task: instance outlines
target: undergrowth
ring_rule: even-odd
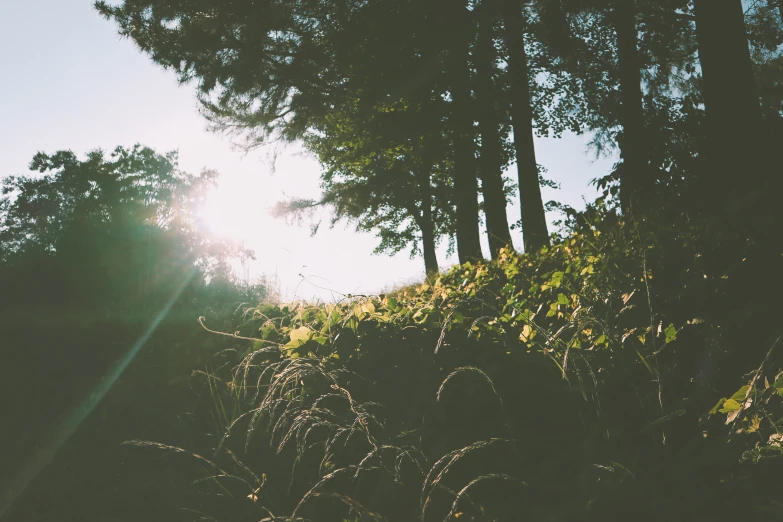
[[[247,309],[235,334],[234,363],[204,373],[213,402],[213,444],[197,452],[140,440],[130,444],[188,454],[206,471],[193,484],[203,501],[192,508],[202,520],[432,521],[549,520],[716,520],[781,519],[781,480],[774,470],[783,454],[783,379],[777,371],[776,345],[765,345],[766,358],[752,361],[754,371],[719,372],[721,361],[731,360],[736,331],[719,322],[714,303],[729,294],[726,273],[714,269],[696,227],[680,234],[660,234],[651,224],[627,223],[596,208],[580,216],[571,233],[535,255],[518,255],[505,250],[495,262],[460,266],[425,283],[374,297],[350,297],[334,304],[263,305]],[[760,345],[776,327],[744,340]]]

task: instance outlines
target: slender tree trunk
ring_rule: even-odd
[[[454,170],[454,184],[456,208],[456,231],[458,256],[460,263],[475,261],[483,258],[480,243],[478,194],[478,187],[475,154],[476,145],[473,124],[469,61],[470,41],[470,26],[467,11],[463,5],[459,5],[454,40],[452,44],[450,62],[452,106],[452,119],[454,154],[455,161]]]
[[[506,45],[508,49],[508,65],[511,89],[511,114],[517,163],[524,248],[526,252],[531,252],[549,244],[549,240],[545,214],[539,182],[538,168],[535,155],[534,137],[528,69],[524,38],[520,0],[503,0],[504,6],[503,12]]]
[[[726,204],[743,206],[742,197],[738,192],[747,189],[758,191],[762,180],[757,168],[760,140],[761,114],[745,27],[742,0],[695,0],[696,29],[703,80],[702,88],[706,110],[708,143],[706,152],[707,168],[702,190],[709,202],[719,210]]]
[[[435,238],[433,230],[433,225],[431,217],[431,209],[428,213],[425,206],[422,218],[421,232],[422,242],[422,250],[425,266],[425,271],[427,275],[437,275],[439,271],[439,267],[437,259]]]
[[[421,212],[415,212],[416,220],[421,232],[422,250],[425,266],[425,271],[428,276],[439,273],[439,269],[436,252],[436,245],[432,207],[434,202],[432,197],[431,176],[429,170],[430,166],[428,164],[427,168],[420,167],[417,172],[418,183],[420,187],[421,207]]]
[[[620,143],[621,157],[623,161],[620,172],[620,203],[624,212],[629,211],[633,203],[639,198],[649,193],[654,184],[648,164],[641,83],[641,68],[638,55],[638,33],[636,23],[636,9],[635,0],[617,0],[612,14],[617,38],[617,46],[621,103],[619,119],[623,132]]]
[[[494,73],[495,48],[493,39],[494,9],[494,0],[484,0],[479,10],[479,25],[475,59],[477,75],[476,94],[479,109],[478,114],[479,129],[481,137],[481,146],[479,158],[479,175],[481,181],[487,232],[491,255],[494,260],[501,249],[512,245],[506,210],[506,201],[501,163],[502,147],[498,109],[494,101],[496,93],[493,77]]]

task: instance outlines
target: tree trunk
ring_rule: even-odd
[[[702,90],[706,109],[707,129],[706,172],[702,189],[709,205],[720,211],[729,202],[734,208],[748,204],[738,192],[743,189],[759,190],[762,179],[755,165],[759,158],[761,114],[745,27],[742,0],[695,0],[696,31],[703,79]]]
[[[422,250],[425,266],[425,272],[428,276],[435,275],[439,272],[439,269],[436,252],[436,245],[432,209],[433,203],[432,199],[431,176],[428,170],[424,168],[419,168],[417,175],[420,187],[421,207],[421,212],[415,213],[417,224],[420,228],[422,244]]]
[[[475,55],[477,75],[476,92],[479,110],[478,117],[481,145],[479,160],[479,174],[481,181],[487,232],[491,255],[494,260],[501,249],[512,245],[506,210],[506,201],[501,163],[502,147],[498,109],[494,101],[496,93],[493,77],[494,71],[495,50],[493,37],[494,9],[494,0],[484,0],[478,12],[480,16],[478,38]]]
[[[638,34],[636,24],[636,6],[634,0],[617,0],[612,14],[617,38],[617,47],[621,104],[619,120],[623,130],[620,146],[622,162],[620,173],[620,201],[623,212],[629,211],[638,198],[648,195],[654,184],[648,164],[641,83],[641,68],[638,55]]]
[[[428,276],[437,275],[439,272],[439,267],[437,259],[435,238],[433,230],[433,226],[430,212],[428,216],[426,211],[422,218],[421,232],[422,244],[422,250],[425,266],[425,272]]]
[[[524,248],[526,252],[531,252],[549,244],[546,220],[539,182],[538,169],[535,155],[534,136],[527,59],[525,47],[520,0],[504,0],[504,13],[505,39],[508,50],[508,63],[511,91],[511,112],[515,149],[516,153]]]
[[[762,120],[745,26],[742,0],[694,0],[697,42],[702,73],[702,90],[706,112],[706,144],[704,169],[698,193],[711,220],[711,228],[720,241],[720,248],[713,247],[706,258],[708,270],[716,276],[730,266],[731,275],[718,292],[714,292],[707,308],[712,323],[729,325],[721,331],[720,380],[715,384],[723,389],[740,379],[749,369],[748,361],[758,361],[774,338],[764,340],[766,326],[777,321],[777,308],[760,307],[746,319],[736,320],[736,311],[765,301],[779,289],[780,241],[777,191],[773,185],[779,170],[779,163],[770,163],[768,154],[775,151],[761,127]],[[744,282],[764,273],[763,285],[752,285]],[[759,341],[748,343],[749,337]]]
[[[468,12],[463,5],[459,5],[456,20],[455,34],[451,49],[450,65],[452,105],[452,124],[455,165],[454,166],[454,183],[456,210],[456,230],[458,258],[461,264],[482,259],[479,225],[478,188],[475,155],[475,136],[473,125],[469,61],[470,37]]]

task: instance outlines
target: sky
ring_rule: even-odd
[[[0,0],[0,71],[4,72],[0,88],[0,176],[25,173],[34,153],[69,149],[79,154],[98,148],[106,150],[140,143],[161,152],[178,150],[180,168],[195,174],[206,168],[220,172],[218,186],[211,194],[201,222],[208,231],[238,240],[255,252],[256,259],[240,269],[240,276],[254,280],[265,275],[275,280],[283,300],[306,299],[334,300],[345,294],[369,294],[424,279],[423,261],[404,252],[395,256],[371,255],[378,241],[372,234],[355,232],[351,224],[339,223],[333,228],[321,226],[314,237],[307,226],[292,225],[268,215],[272,204],[288,196],[318,198],[320,166],[294,144],[281,149],[263,148],[246,153],[232,146],[229,138],[209,132],[199,112],[192,85],[179,86],[173,73],[157,66],[129,40],[118,37],[115,26],[98,15],[90,0]],[[556,200],[578,208],[598,195],[588,182],[609,172],[614,158],[597,159],[587,149],[588,137],[568,135],[560,139],[539,138],[536,144],[538,162],[548,169],[547,176],[560,184],[561,190],[544,189],[544,201]],[[456,264],[456,257],[447,258],[445,241],[438,253],[441,268]],[[518,203],[509,207],[509,222],[519,220]],[[512,237],[517,248],[521,248],[521,234],[515,230]],[[514,165],[508,175],[516,177]]]

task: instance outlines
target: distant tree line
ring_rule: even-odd
[[[230,263],[231,258],[251,255],[234,244],[201,234],[196,225],[196,212],[218,173],[207,170],[196,176],[179,170],[176,153],[160,154],[139,145],[131,148],[119,147],[109,154],[99,150],[89,152],[83,160],[71,151],[59,151],[50,155],[38,152],[30,164],[31,174],[3,178],[0,200],[0,291],[2,308],[23,321],[34,321],[33,316],[49,310],[70,310],[79,312],[79,323],[108,318],[146,321],[172,299],[179,301],[202,297],[219,300],[239,300],[247,290],[236,282]],[[252,288],[253,298],[263,298],[264,288]]]

